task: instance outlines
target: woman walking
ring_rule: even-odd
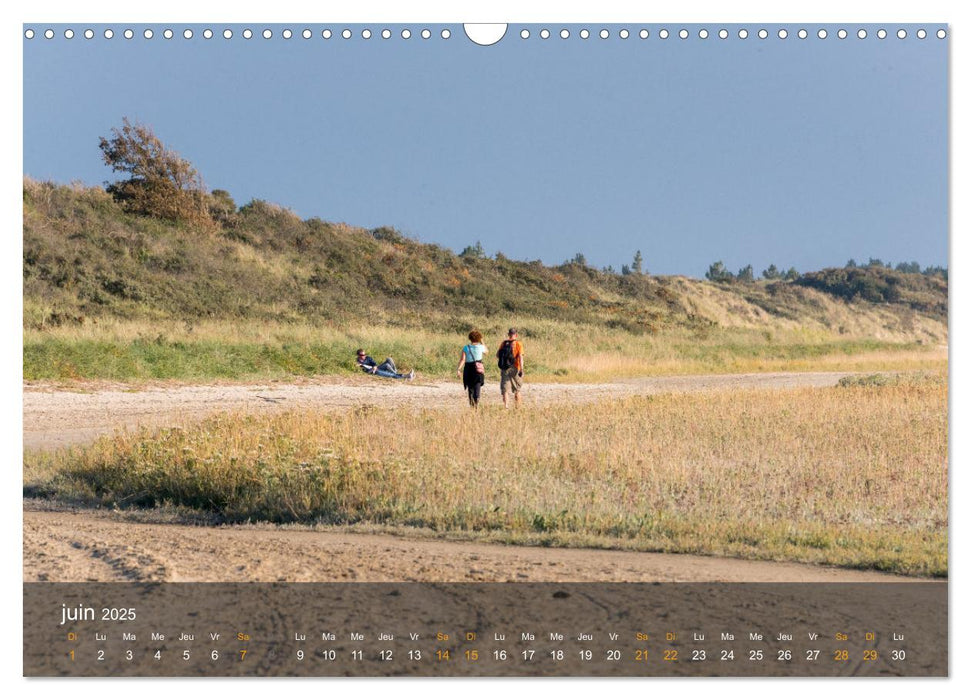
[[[470,406],[477,409],[480,396],[481,388],[484,384],[485,378],[483,360],[484,355],[488,352],[486,347],[482,343],[482,333],[474,329],[468,334],[469,343],[462,348],[460,359],[457,369],[457,375],[463,379],[463,384],[468,393]]]

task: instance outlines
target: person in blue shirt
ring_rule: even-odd
[[[357,363],[361,370],[367,373],[383,377],[397,379],[405,379],[410,380],[414,378],[415,374],[413,368],[409,373],[403,374],[398,372],[392,357],[387,357],[383,363],[379,364],[362,349],[358,349],[357,354]]]
[[[477,409],[482,387],[485,381],[484,366],[482,360],[484,356],[488,351],[482,342],[482,333],[477,330],[472,330],[468,336],[470,342],[462,348],[460,359],[457,369],[457,375],[463,379],[463,384],[467,391],[470,406]]]

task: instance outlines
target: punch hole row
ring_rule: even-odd
[[[276,35],[273,29],[265,28],[258,35],[267,40],[272,39],[277,35],[286,40],[299,36],[306,40],[312,39],[316,33],[306,28],[298,32],[288,28],[280,30]],[[227,28],[220,31],[207,28],[197,33],[199,37],[208,40],[218,36],[228,40],[238,35],[231,29]],[[131,40],[140,35],[143,39],[150,40],[156,37],[155,30],[147,28],[139,32],[129,28],[121,31],[120,36],[127,40]],[[355,34],[351,29],[333,30],[328,28],[321,30],[319,36],[326,40],[339,36],[344,39],[351,39]],[[399,32],[400,38],[408,40],[414,36],[427,40],[433,37],[433,32],[426,28],[413,33],[411,29],[405,28]],[[239,32],[238,36],[248,40],[258,34],[248,27]],[[176,31],[167,28],[161,31],[160,36],[168,41],[176,36]],[[192,29],[186,28],[180,34],[183,39],[189,40],[198,36]],[[370,39],[376,34],[370,29],[362,29],[357,34],[364,39]],[[97,34],[93,29],[88,28],[81,33],[86,40],[94,39]],[[113,29],[107,27],[101,34],[106,39],[113,39],[117,35]],[[58,34],[52,29],[47,29],[40,35],[49,40],[54,39]],[[395,34],[389,29],[382,29],[378,35],[383,39],[391,39]],[[75,31],[71,28],[63,30],[63,38],[70,40],[76,37]],[[25,39],[34,39],[38,34],[33,28],[27,28],[24,33]],[[445,28],[438,33],[442,39],[451,39],[451,29]]]
[[[715,36],[722,40],[728,39],[734,33],[724,28],[714,33],[703,27],[694,34],[698,39],[705,40]],[[319,36],[326,41],[338,36],[346,40],[354,37],[354,32],[348,28],[336,31],[328,28],[321,30]],[[791,33],[783,27],[772,33],[763,28],[754,33],[762,41],[773,35],[782,41],[789,38]],[[202,38],[208,40],[218,36],[228,40],[236,36],[233,30],[227,28],[218,33],[208,28],[198,33]],[[378,35],[386,41],[395,35],[392,30],[386,28],[377,33],[367,28],[357,32],[366,41]],[[426,28],[414,34],[411,29],[405,28],[399,31],[400,38],[407,40],[416,35],[427,41],[434,33]],[[299,35],[293,29],[286,28],[278,32],[282,39],[289,40]],[[121,35],[125,40],[133,40],[138,34],[131,28],[122,30]],[[154,29],[146,28],[139,33],[143,39],[152,40],[156,35]],[[632,36],[631,30],[624,28],[616,31],[616,36],[624,41]],[[536,33],[539,38],[545,40],[553,37],[553,32],[545,27]],[[159,33],[163,39],[170,40],[177,35],[173,29],[166,28]],[[594,33],[584,27],[575,33],[582,40],[589,39]],[[747,28],[739,28],[735,34],[742,41],[752,36]],[[692,37],[692,33],[686,29],[676,30],[676,36],[683,41]],[[612,31],[604,28],[595,33],[602,41],[612,37]],[[187,27],[180,34],[183,39],[188,40],[195,38],[197,33]],[[665,40],[672,36],[672,31],[663,28],[657,31],[657,38]],[[277,35],[267,27],[258,34],[267,41]],[[804,40],[811,36],[809,30],[802,28],[795,31],[795,36]],[[247,28],[238,33],[244,39],[251,39],[256,35],[253,30]],[[879,39],[886,39],[890,34],[887,29],[880,28],[873,33]],[[822,40],[829,38],[829,32],[821,27],[813,35]],[[89,28],[80,33],[86,40],[95,39],[96,32]],[[837,39],[846,39],[851,33],[842,27],[835,32]],[[45,39],[52,40],[58,35],[53,29],[45,29],[42,34]],[[315,34],[311,29],[304,29],[298,33],[305,40],[313,38]],[[76,37],[75,30],[68,28],[63,31],[63,38],[70,40]],[[866,29],[860,28],[854,34],[859,39],[866,39],[870,35]],[[920,28],[913,34],[920,40],[928,37],[927,29]],[[647,28],[636,31],[640,39],[647,39],[652,35]],[[33,28],[24,30],[25,39],[34,39],[38,34]],[[562,39],[569,39],[572,35],[569,29],[563,28],[557,34]],[[116,32],[108,27],[102,34],[105,39],[113,39]],[[908,31],[902,28],[895,32],[897,39],[907,39]],[[452,31],[445,27],[439,34],[442,39],[450,39]],[[529,29],[524,28],[520,32],[521,39],[529,39],[532,35]],[[945,39],[948,35],[946,29],[938,29],[936,35],[938,39]]]
[[[724,27],[715,33],[706,28],[701,28],[693,35],[704,41],[714,35],[723,40],[730,38],[734,34]],[[760,39],[765,40],[774,34],[779,39],[786,39],[790,37],[790,30],[781,28],[774,32],[761,28],[754,34]],[[692,39],[692,33],[687,29],[676,30],[676,36],[682,40]],[[657,31],[657,38],[665,40],[672,36],[672,30],[663,28]],[[543,28],[536,33],[539,38],[545,40],[554,36],[550,29]],[[735,34],[741,40],[747,39],[752,35],[748,29],[740,27]],[[584,28],[575,33],[579,38],[585,40],[593,36],[589,29]],[[631,30],[624,28],[616,32],[616,36],[625,40],[632,36]],[[807,39],[811,34],[809,30],[801,27],[794,35],[800,39]],[[605,28],[596,33],[602,41],[611,38],[611,31]],[[842,28],[835,31],[835,36],[840,39],[846,39],[850,34],[849,30]],[[645,28],[636,32],[639,39],[648,39],[651,35],[651,31]],[[829,38],[829,32],[821,27],[814,34],[819,39]],[[919,39],[926,39],[929,32],[922,27],[913,34]],[[854,33],[858,39],[866,39],[869,35],[866,29],[860,28]],[[885,39],[890,35],[886,29],[880,28],[874,34],[879,39]],[[561,39],[568,39],[572,36],[569,29],[564,28],[557,33]],[[520,32],[521,39],[530,39],[533,35],[529,29],[524,28]],[[902,28],[896,31],[897,38],[904,39],[908,37],[908,31]],[[947,38],[947,30],[940,29],[935,34],[940,39]]]

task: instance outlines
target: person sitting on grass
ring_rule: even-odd
[[[364,372],[383,377],[397,379],[405,379],[410,380],[414,379],[415,373],[413,369],[408,373],[404,374],[398,372],[395,364],[393,358],[389,357],[384,360],[381,364],[377,364],[373,358],[365,353],[364,349],[357,349],[357,364]]]

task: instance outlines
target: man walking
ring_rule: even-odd
[[[518,339],[518,331],[514,328],[509,328],[507,337],[500,345],[497,354],[498,365],[501,373],[500,388],[503,404],[508,409],[508,396],[510,392],[513,394],[517,408],[521,405],[521,392],[524,370],[524,353],[522,344]]]

